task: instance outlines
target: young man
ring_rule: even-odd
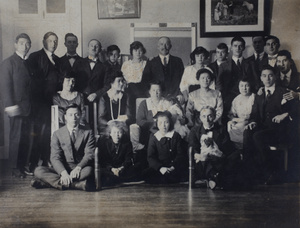
[[[153,81],[157,81],[161,82],[164,89],[165,89],[164,94],[165,97],[176,97],[180,102],[183,101],[183,97],[180,92],[179,85],[181,81],[182,75],[184,71],[184,66],[181,58],[170,55],[170,51],[172,47],[171,41],[169,37],[161,37],[158,41],[157,48],[160,54],[147,63],[143,73],[142,81],[148,82]]]
[[[51,108],[53,95],[57,92],[60,72],[59,58],[54,53],[57,48],[58,42],[58,38],[56,34],[52,32],[47,32],[43,38],[43,48],[39,51],[32,53],[27,60],[32,76],[32,90],[33,106],[32,110],[34,123],[33,136],[32,161],[31,168],[33,169],[37,166],[40,156],[43,161],[43,165],[48,165],[50,153],[49,148],[51,133]]]
[[[4,111],[9,116],[10,120],[9,150],[9,161],[13,176],[24,177],[27,175],[34,175],[24,167],[27,165],[27,159],[29,150],[30,124],[29,118],[31,111],[31,78],[25,60],[27,54],[31,47],[31,42],[30,38],[27,34],[23,33],[17,36],[15,40],[15,53],[4,61],[1,66],[1,71],[0,75],[1,79],[1,93],[5,108]]]
[[[276,65],[276,62],[278,53],[280,46],[280,39],[275,36],[270,35],[265,38],[266,45],[265,46],[266,53],[268,54],[268,64],[273,67],[277,66]]]
[[[78,40],[77,36],[72,33],[67,33],[65,36],[65,42],[64,44],[67,49],[67,53],[63,56],[60,59],[61,72],[67,72],[71,71],[75,62],[81,59],[81,58],[77,53],[76,51],[78,46]]]
[[[239,93],[238,84],[241,79],[247,79],[251,84],[254,89],[258,89],[258,82],[256,74],[254,65],[252,62],[246,61],[243,57],[243,52],[245,49],[245,40],[241,37],[234,37],[231,41],[231,45],[232,57],[227,60],[226,62],[221,64],[219,68],[219,74],[217,78],[216,85],[216,89],[222,93],[223,99],[224,108],[224,112],[223,116],[227,116],[229,109],[230,111],[231,104],[233,100]]]
[[[219,68],[222,63],[226,62],[228,54],[228,47],[225,43],[221,43],[217,46],[216,51],[216,61],[215,61],[207,66],[213,71],[215,76],[217,77],[219,72]],[[217,80],[216,78],[215,80]]]
[[[254,50],[254,54],[248,58],[247,57],[247,61],[251,61],[254,63],[256,72],[258,76],[262,73],[261,72],[263,66],[268,64],[268,54],[264,52],[265,41],[263,36],[256,36],[252,37],[252,43]]]
[[[36,178],[31,181],[31,185],[36,188],[51,187],[62,190],[69,189],[75,189],[88,191],[93,189],[93,182],[92,178],[93,170],[92,166],[94,158],[95,142],[94,136],[91,130],[87,130],[79,125],[81,114],[81,108],[75,104],[70,104],[65,110],[65,116],[66,125],[55,132],[51,140],[51,161],[53,168],[41,166],[36,168],[34,174]]]
[[[110,69],[115,70],[121,70],[121,66],[118,61],[118,60],[120,56],[120,48],[116,45],[111,45],[107,47],[107,54],[108,60],[104,62],[104,64],[108,72]]]
[[[264,181],[268,180],[273,173],[278,170],[278,161],[279,154],[275,154],[270,148],[279,144],[283,144],[288,143],[289,136],[288,132],[291,120],[295,117],[291,111],[294,104],[292,101],[288,101],[283,98],[284,94],[288,91],[286,89],[276,85],[276,76],[274,68],[268,65],[262,68],[261,79],[264,86],[262,94],[256,96],[252,110],[251,119],[246,127],[244,134],[244,143],[247,153],[251,154],[255,159],[259,169],[263,171],[263,175],[266,179]],[[253,141],[252,143],[251,136],[253,134]],[[255,148],[252,147],[254,141]],[[249,148],[253,148],[251,152]]]

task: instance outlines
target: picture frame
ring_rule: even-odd
[[[117,19],[136,18],[140,18],[141,4],[141,0],[97,0],[98,19]]]
[[[264,36],[270,34],[270,24],[271,0],[247,0],[249,1],[241,0],[200,0],[200,37],[222,37],[245,36]]]

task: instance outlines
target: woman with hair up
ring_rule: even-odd
[[[143,82],[142,79],[143,72],[147,62],[146,60],[143,60],[146,50],[141,42],[137,41],[134,41],[134,42],[130,44],[130,54],[132,55],[132,59],[124,62],[122,66],[121,70],[128,85],[128,89],[127,89],[129,97],[129,105],[134,118],[135,120],[136,104],[136,99],[142,97],[146,97],[146,91],[147,91]]]
[[[128,127],[132,120],[131,115],[128,104],[128,98],[126,93],[124,93],[124,88],[126,85],[122,72],[118,71],[114,71],[109,75],[108,82],[111,88],[101,97],[99,101],[98,112],[98,129],[101,134],[105,133],[105,130],[109,121],[114,120],[124,121],[128,125]]]
[[[77,75],[74,71],[69,71],[71,72],[67,72],[60,78],[59,82],[59,86],[61,86],[62,90],[57,92],[53,97],[53,103],[54,105],[58,105],[59,115],[59,125],[62,126],[65,124],[64,117],[64,109],[69,105],[73,103],[77,104],[80,107],[82,115],[80,122],[83,126],[85,123],[85,116],[84,103],[84,99],[83,94],[74,90],[75,85],[76,81]]]
[[[209,87],[214,80],[214,76],[212,70],[209,68],[203,68],[198,71],[196,75],[200,89],[194,91],[189,94],[186,110],[186,116],[188,119],[188,126],[191,127],[195,125],[195,124],[199,124],[199,113],[203,106],[209,106],[213,107],[216,111],[216,117],[214,121],[217,122],[221,117],[223,113],[223,102],[221,94],[218,90],[214,90]]]
[[[180,90],[183,94],[186,102],[188,98],[188,93],[192,91],[190,91],[190,86],[193,85],[198,85],[198,80],[196,79],[196,75],[197,71],[205,67],[206,65],[206,61],[209,57],[209,53],[206,49],[201,46],[195,48],[195,49],[190,55],[191,62],[191,66],[187,66],[184,71],[181,81],[180,86]]]

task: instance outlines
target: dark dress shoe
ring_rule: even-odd
[[[12,176],[14,177],[21,178],[23,178],[21,179],[26,178],[26,173],[25,173],[21,170],[17,169],[13,169],[12,172]]]
[[[31,186],[37,189],[47,188],[51,187],[50,185],[36,178],[33,178],[31,181]]]
[[[91,181],[85,180],[83,181],[79,181],[73,182],[70,186],[71,189],[80,190],[87,191],[91,191],[95,190],[95,185],[90,182]]]
[[[34,175],[33,172],[32,172],[25,167],[21,168],[23,169],[20,169],[22,173],[24,173],[28,176],[33,176]]]

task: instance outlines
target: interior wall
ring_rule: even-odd
[[[229,45],[232,37],[222,38],[200,38],[199,20],[200,16],[200,0],[141,0],[141,17],[136,19],[98,19],[97,10],[97,1],[82,0],[82,26],[83,56],[87,56],[87,44],[90,39],[95,38],[100,40],[104,49],[111,44],[117,44],[120,48],[123,54],[129,54],[129,47],[130,43],[129,36],[129,29],[130,23],[146,23],[169,22],[188,23],[197,22],[197,46],[203,46],[209,50],[213,50],[220,42],[224,42]],[[300,43],[296,43],[296,37],[300,37],[299,35],[300,29],[297,20],[299,17],[300,7],[299,0],[274,0],[273,7],[273,17],[271,21],[271,34],[277,35],[282,40],[282,48],[285,48],[291,51],[296,62],[300,65]],[[252,53],[251,41],[251,37],[244,37],[246,41],[247,47],[246,57]]]

